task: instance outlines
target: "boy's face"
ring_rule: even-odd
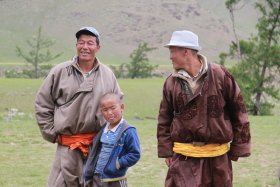
[[[106,99],[108,100],[103,100],[101,103],[101,111],[105,119],[113,126],[117,125],[120,121],[122,117],[122,112],[124,109],[124,105],[117,102],[113,99]]]

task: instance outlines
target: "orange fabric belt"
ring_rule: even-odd
[[[61,137],[61,144],[70,147],[70,150],[74,150],[74,149],[78,148],[83,152],[84,156],[87,156],[88,152],[88,147],[86,147],[92,143],[92,141],[93,137],[97,134],[95,131],[94,133],[86,134],[81,134],[69,136],[65,135],[60,135]]]

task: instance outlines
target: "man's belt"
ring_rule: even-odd
[[[78,148],[83,152],[84,156],[87,156],[88,152],[88,147],[86,147],[92,143],[92,141],[93,137],[97,134],[95,131],[94,133],[86,134],[81,134],[69,136],[65,135],[60,135],[61,137],[61,144],[67,146],[69,146],[71,150]]]
[[[174,142],[174,144],[173,151],[176,153],[181,154],[187,157],[215,157],[220,156],[228,152],[229,150],[229,144],[227,143],[222,144],[216,143],[208,143],[200,142],[184,143]]]

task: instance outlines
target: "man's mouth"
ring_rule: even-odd
[[[80,52],[83,54],[90,54],[87,52]]]

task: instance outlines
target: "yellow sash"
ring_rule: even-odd
[[[202,146],[183,143],[174,142],[173,152],[181,154],[185,156],[196,157],[213,157],[220,156],[224,154],[229,151],[229,144],[227,143],[221,144],[217,143],[207,144]]]

